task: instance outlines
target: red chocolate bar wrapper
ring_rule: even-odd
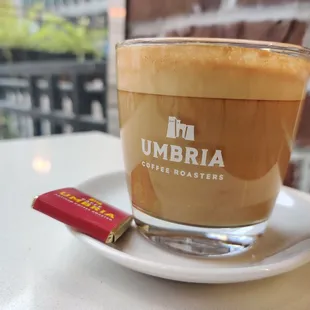
[[[57,190],[51,191],[35,197],[32,205],[33,209],[43,213],[57,220],[74,228],[79,231],[105,243],[114,243],[129,227],[132,220],[132,216],[112,206],[86,194],[74,188],[63,188]]]

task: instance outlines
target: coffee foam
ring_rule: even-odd
[[[170,44],[144,44],[122,45],[117,48],[118,89],[125,91],[160,95],[209,98],[260,100],[301,100],[304,96],[306,84],[309,75],[309,61],[303,58],[290,56],[266,50],[214,44],[198,44],[193,41],[186,41],[186,43]]]

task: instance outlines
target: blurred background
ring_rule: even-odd
[[[117,42],[127,38],[179,36],[237,38],[293,43],[310,47],[310,0],[72,0],[0,0],[0,139],[12,139],[80,131],[99,130],[119,137],[118,121],[114,47]],[[307,98],[285,184],[310,193],[310,93]]]

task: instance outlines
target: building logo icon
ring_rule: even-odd
[[[175,117],[169,116],[168,121],[167,135],[165,136],[168,138],[176,138],[181,137],[186,140],[190,141],[194,141],[194,125],[190,125],[182,124],[180,120],[179,120]]]

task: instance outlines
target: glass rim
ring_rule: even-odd
[[[275,51],[281,52],[286,52],[290,53],[299,54],[310,58],[310,48],[304,47],[300,45],[279,42],[256,40],[237,39],[215,38],[183,37],[153,37],[147,38],[127,39],[116,44],[116,49],[127,46],[151,45],[163,45],[167,44],[176,45],[219,45],[236,46],[248,48],[265,49],[269,49]]]

